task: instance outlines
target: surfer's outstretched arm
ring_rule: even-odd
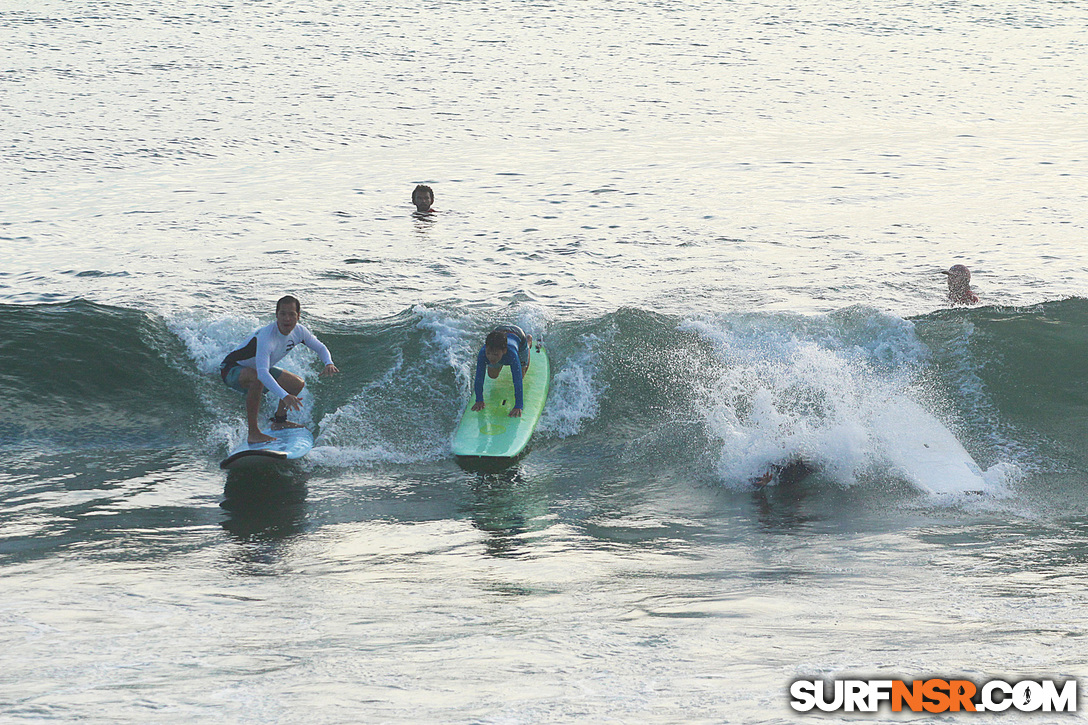
[[[485,351],[487,349],[482,347],[477,357],[476,368],[474,378],[474,390],[475,402],[471,409],[474,411],[484,410],[485,405],[483,398],[484,371],[488,362]]]
[[[508,415],[511,417],[521,417],[524,406],[523,387],[523,372],[522,363],[516,351],[511,351],[507,353],[508,363],[510,366],[515,395],[515,404]]]
[[[301,410],[302,404],[298,397],[305,385],[304,381],[299,377],[287,371],[282,371],[278,379],[279,384],[287,391],[288,395],[280,399],[273,420],[273,427],[277,429],[303,427],[302,425],[293,423],[287,420],[287,410]]]

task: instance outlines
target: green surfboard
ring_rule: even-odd
[[[474,395],[467,405],[459,425],[453,436],[452,451],[455,456],[510,458],[518,456],[527,445],[540,419],[549,390],[550,366],[546,350],[541,343],[534,342],[530,358],[530,366],[523,380],[524,407],[520,418],[513,418],[508,415],[515,402],[513,382],[509,366],[504,366],[497,379],[485,376],[483,395],[485,409],[473,412]]]

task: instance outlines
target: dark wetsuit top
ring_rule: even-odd
[[[507,350],[498,364],[492,369],[500,369],[504,365],[510,365],[515,394],[515,408],[524,408],[523,393],[523,359],[525,364],[529,362],[530,351],[526,334],[519,327],[511,325],[505,325],[495,329],[507,333]],[[486,345],[480,349],[477,359],[474,384],[475,402],[482,402],[483,397],[484,372],[486,367],[492,367],[486,358]]]

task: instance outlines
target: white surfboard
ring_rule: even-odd
[[[277,439],[273,442],[252,444],[243,440],[219,466],[223,469],[233,469],[266,465],[299,459],[306,455],[313,447],[313,435],[306,427],[261,431],[269,435],[273,436]]]
[[[911,483],[930,494],[953,494],[986,490],[986,484],[979,466],[951,431],[934,416],[912,400],[898,395],[889,401],[883,412],[873,420],[872,435],[880,442],[889,463]]]

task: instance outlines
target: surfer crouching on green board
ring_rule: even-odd
[[[227,355],[221,365],[220,375],[227,386],[246,395],[246,408],[248,428],[248,440],[250,444],[271,442],[277,439],[262,432],[259,427],[258,418],[262,395],[266,389],[274,392],[280,400],[277,410],[272,420],[274,428],[303,427],[287,421],[287,410],[301,410],[302,404],[298,397],[306,383],[296,375],[272,366],[300,343],[315,351],[325,365],[322,376],[340,372],[333,363],[330,352],[309,330],[299,323],[301,311],[299,299],[288,294],[276,302],[276,321],[256,331],[246,344]]]
[[[510,366],[515,394],[515,405],[509,413],[509,417],[521,417],[524,405],[523,392],[523,377],[529,367],[532,336],[527,334],[519,327],[512,325],[502,325],[489,333],[477,357],[474,385],[475,403],[472,407],[472,411],[479,411],[485,408],[483,396],[484,370],[493,379],[497,378],[504,364]]]

